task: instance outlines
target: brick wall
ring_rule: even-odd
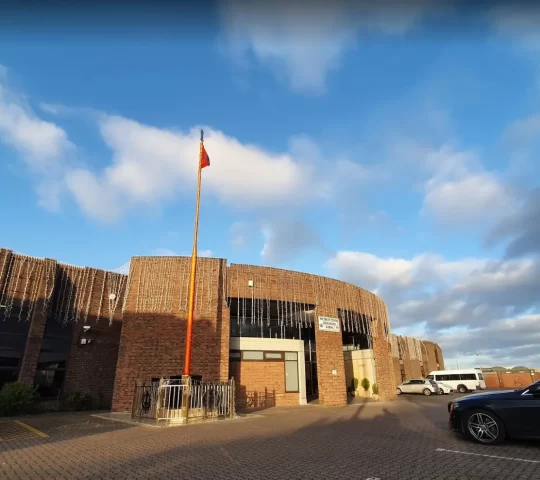
[[[439,365],[439,370],[445,370],[445,366],[444,362],[443,353],[441,348],[438,344],[434,344],[436,349],[437,357]]]
[[[122,322],[122,308],[127,279],[117,276],[113,281],[110,277],[115,274],[86,267],[85,272],[88,279],[86,286],[87,297],[81,299],[85,306],[85,313],[88,306],[88,314],[86,326],[90,326],[88,332],[84,331],[84,320],[73,324],[70,352],[67,364],[66,378],[64,389],[66,393],[73,393],[77,392],[90,395],[96,408],[111,408]],[[120,291],[118,302],[112,312],[112,322],[108,297],[110,288],[114,288],[115,280]],[[90,344],[81,344],[82,338],[90,340]],[[125,282],[121,286],[118,280]]]
[[[422,351],[423,355],[423,359],[426,375],[433,371],[440,370],[442,369],[438,367],[437,362],[438,357],[437,348],[438,347],[435,343],[427,341],[423,341]]]
[[[49,281],[52,281],[57,267],[56,260],[46,259],[44,260],[35,260],[36,263],[40,263],[43,267],[38,275],[34,278],[34,282],[38,282],[39,299],[36,304],[30,323],[26,346],[19,376],[19,382],[29,385],[33,385],[35,374],[40,352],[48,314],[48,309],[44,308],[44,301],[50,302],[53,290],[46,283],[47,276],[49,276]]]
[[[386,307],[383,302],[371,293],[341,281],[302,273],[279,269],[246,265],[231,264],[229,268],[229,293],[231,297],[263,298],[291,302],[298,302],[316,305],[315,314],[315,328],[319,398],[320,403],[326,405],[345,405],[347,401],[345,368],[343,358],[341,333],[319,331],[317,317],[324,316],[337,318],[339,308],[360,312],[380,320],[380,329],[377,334],[382,335],[383,322],[387,317]],[[387,342],[381,343],[373,342],[378,344],[375,353],[376,364],[380,363],[382,384],[378,385],[384,396],[390,398],[395,394],[393,369]],[[254,286],[248,287],[248,280],[253,280]],[[385,385],[388,381],[389,388]]]
[[[515,389],[519,388],[523,388],[531,384],[533,379],[530,372],[516,373],[501,372],[500,375],[502,388]]]
[[[52,295],[60,295],[61,291],[70,292],[69,312],[52,312],[53,316],[74,323],[65,384],[66,393],[80,392],[90,394],[104,407],[112,402],[114,411],[130,409],[133,387],[136,380],[147,381],[154,377],[179,375],[183,373],[189,270],[189,257],[134,257],[131,263],[130,276],[113,275],[102,271],[59,264],[52,260],[35,260],[56,269],[56,285]],[[340,281],[292,271],[244,265],[232,265],[227,269],[225,260],[200,258],[198,262],[197,293],[192,365],[192,374],[202,374],[206,380],[227,380],[229,376],[229,311],[223,300],[225,281],[228,277],[228,296],[262,298],[315,305],[315,333],[317,348],[319,391],[320,403],[327,405],[344,405],[346,401],[346,383],[341,334],[318,330],[317,316],[337,317],[338,308],[362,313],[377,321],[372,322],[374,333],[373,349],[377,368],[377,381],[381,398],[391,398],[395,390],[396,376],[387,339],[387,314],[385,304],[371,293]],[[45,318],[36,311],[33,318],[21,376],[22,381],[30,383],[34,376],[45,327]],[[127,282],[125,302],[122,288],[111,319],[108,310],[111,277],[116,282]],[[0,267],[11,253],[3,248],[0,252]],[[79,343],[83,335],[92,341],[87,346]],[[0,286],[7,275],[4,268],[0,273]],[[83,332],[84,319],[91,328],[89,332]],[[254,280],[254,288],[248,287],[248,280]],[[49,308],[56,309],[52,299]],[[38,288],[44,292],[46,288],[42,285]]]
[[[113,411],[125,411],[131,408],[133,389],[136,381],[149,381],[154,377],[183,375],[187,314],[187,301],[190,261],[188,257],[134,257],[131,262],[129,285],[123,320],[112,407]],[[226,264],[222,259],[198,258],[197,291],[193,337],[191,373],[203,376],[206,381],[224,381],[228,380],[229,324],[229,315],[222,299],[223,286]]]
[[[237,405],[241,406],[246,405],[246,401],[249,396],[254,403],[253,407],[290,406],[299,405],[299,393],[289,393],[285,392],[285,362],[243,361],[230,361],[230,375],[235,378],[236,386],[236,395]]]
[[[396,397],[396,379],[391,351],[391,345],[387,338],[383,335],[382,326],[381,322],[376,322],[376,326],[379,330],[378,334],[373,340],[373,348],[375,359],[376,359],[375,364],[377,379],[377,383],[379,394],[379,398],[382,400],[390,400]]]
[[[501,384],[500,379],[498,374],[494,372],[495,373],[485,373],[483,374],[486,385],[486,388],[501,388]]]
[[[100,323],[96,325],[105,273],[99,270],[63,265],[51,259],[39,259],[13,253],[5,249],[0,249],[0,292],[7,278],[7,263],[13,258],[7,289],[8,294],[14,297],[14,312],[24,297],[27,299],[23,306],[22,320],[29,322],[28,334],[18,380],[23,383],[33,385],[47,322],[60,322],[65,321],[73,323],[73,337],[66,369],[66,378],[63,390],[64,394],[79,392],[91,395],[94,400],[103,399],[96,406],[109,407],[111,403],[119,341],[122,299],[120,298],[114,316],[114,326],[109,327],[108,297],[109,291],[105,288],[105,298],[102,303]],[[90,345],[82,346],[78,344],[85,318],[91,327],[93,341]],[[30,316],[27,315],[29,303],[28,296],[37,287],[37,300]]]
[[[393,363],[394,372],[394,376],[396,383],[396,385],[402,383],[404,379],[405,378],[402,378],[401,368],[400,359],[398,358],[394,358],[392,359]]]

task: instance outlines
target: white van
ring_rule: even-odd
[[[461,393],[465,393],[469,391],[480,390],[486,390],[486,384],[482,372],[478,369],[463,369],[459,370],[432,371],[426,378],[438,382],[443,382]]]

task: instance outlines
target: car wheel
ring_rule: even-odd
[[[438,392],[439,395],[443,395],[444,393],[443,389],[439,389]]]
[[[459,385],[458,387],[458,391],[463,394],[463,393],[467,393],[468,389],[463,385]]]
[[[402,392],[401,389],[397,388],[396,393],[397,395],[401,395]]]
[[[427,388],[423,390],[423,394],[426,396],[432,395],[430,394],[432,393],[430,389]]]
[[[506,436],[506,431],[503,423],[496,415],[486,410],[473,410],[464,417],[463,429],[466,436],[478,443],[486,445],[494,445],[502,443]]]

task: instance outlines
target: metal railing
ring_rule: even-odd
[[[235,413],[235,390],[234,379],[225,383],[213,383],[190,380],[181,382],[163,379],[158,383],[154,383],[150,385],[136,385],[132,411],[132,418],[152,418],[158,421],[163,420],[180,420],[186,422],[190,419],[204,419],[224,417],[233,417]]]

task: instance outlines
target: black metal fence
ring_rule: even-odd
[[[235,390],[234,379],[221,383],[202,382],[192,380],[184,382],[162,379],[158,382],[135,386],[132,410],[132,418],[148,418],[158,420],[178,420],[186,422],[190,419],[204,419],[224,417],[233,417],[235,413]]]

